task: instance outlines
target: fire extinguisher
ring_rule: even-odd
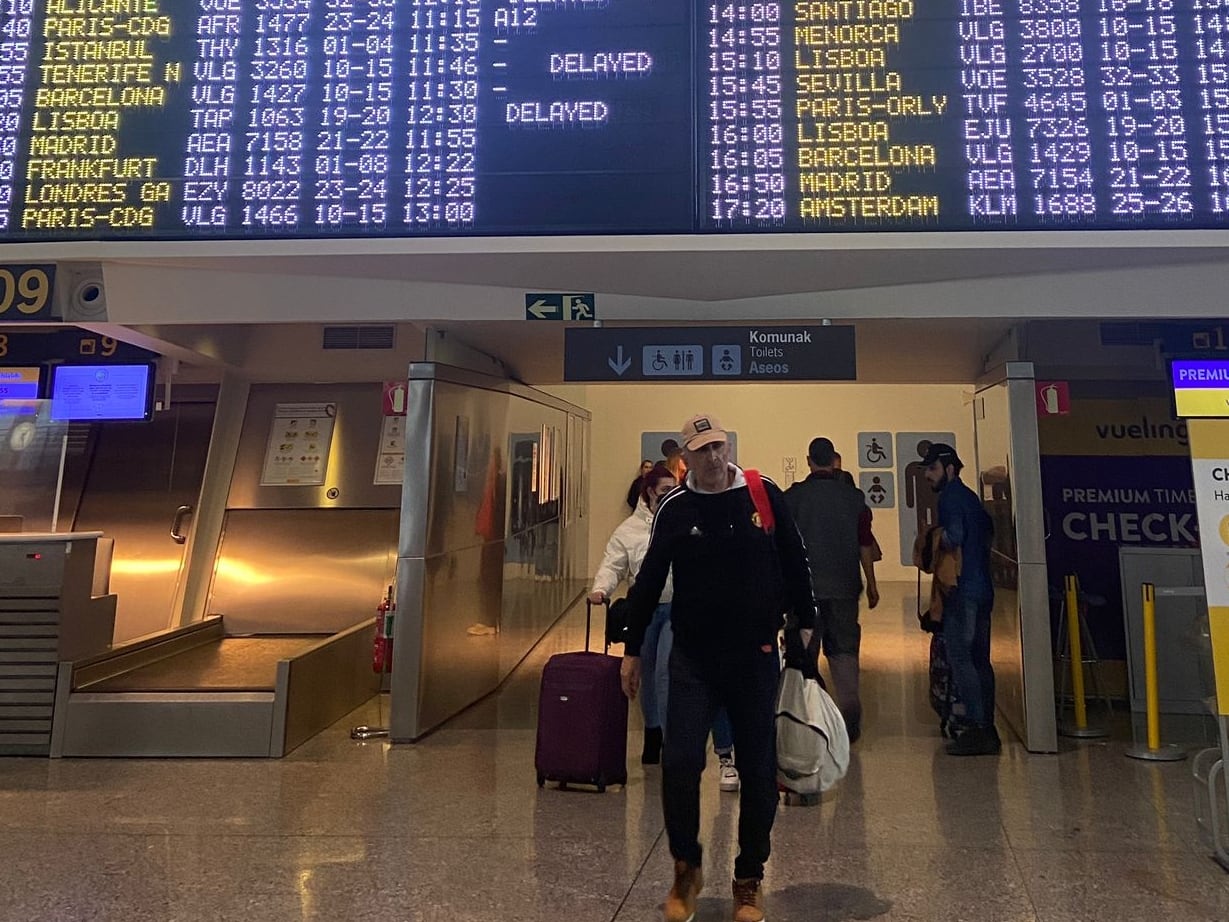
[[[385,596],[378,605],[375,623],[375,636],[373,646],[372,668],[375,673],[391,672],[393,639],[393,621],[396,607],[393,597],[393,588],[390,584]]]

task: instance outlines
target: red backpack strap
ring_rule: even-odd
[[[766,533],[772,534],[775,528],[775,517],[771,503],[759,472],[755,469],[745,469],[744,473],[750,496],[760,519],[760,525]]]

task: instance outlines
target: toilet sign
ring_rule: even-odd
[[[405,416],[407,403],[407,381],[385,381],[383,385],[382,404],[382,415],[386,417],[393,416]]]

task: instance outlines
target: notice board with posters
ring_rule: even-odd
[[[1087,609],[1089,627],[1101,659],[1127,659],[1118,556],[1119,547],[1198,547],[1199,541],[1187,425],[1173,416],[1170,399],[1159,388],[1157,396],[1131,397],[1098,396],[1105,384],[1087,382],[1082,389],[1096,396],[1081,396],[1081,382],[1073,382],[1069,414],[1038,417],[1043,497],[1046,519],[1046,553],[1052,599],[1068,573],[1077,574],[1083,591],[1105,601]]]

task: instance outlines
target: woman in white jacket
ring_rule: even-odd
[[[678,485],[674,477],[664,466],[658,465],[642,476],[641,497],[633,513],[617,527],[609,539],[604,556],[595,576],[589,600],[597,605],[608,599],[625,578],[630,588],[634,582],[647,551],[653,518],[661,499]],[[642,652],[642,674],[652,679],[644,683],[640,699],[645,728],[644,746],[641,760],[643,764],[657,764],[660,760],[664,703],[658,696],[657,668],[659,664],[659,648],[663,656],[660,662],[663,684],[669,644],[661,645],[662,629],[669,623],[672,582],[668,577],[658,605],[645,636]]]
[[[603,559],[595,577],[589,600],[597,605],[608,599],[624,579],[632,586],[643,561],[649,543],[653,518],[660,502],[677,484],[674,474],[659,463],[642,477],[641,499],[632,515],[617,527],[609,540]],[[660,759],[664,721],[667,708],[669,654],[673,643],[670,625],[671,580],[668,576],[641,649],[642,673],[647,679],[642,686],[640,698],[645,728],[642,764],[658,764]],[[726,712],[723,708],[718,711],[713,724],[714,749],[719,759],[719,783],[722,791],[738,791],[740,780],[734,764],[732,732]]]

